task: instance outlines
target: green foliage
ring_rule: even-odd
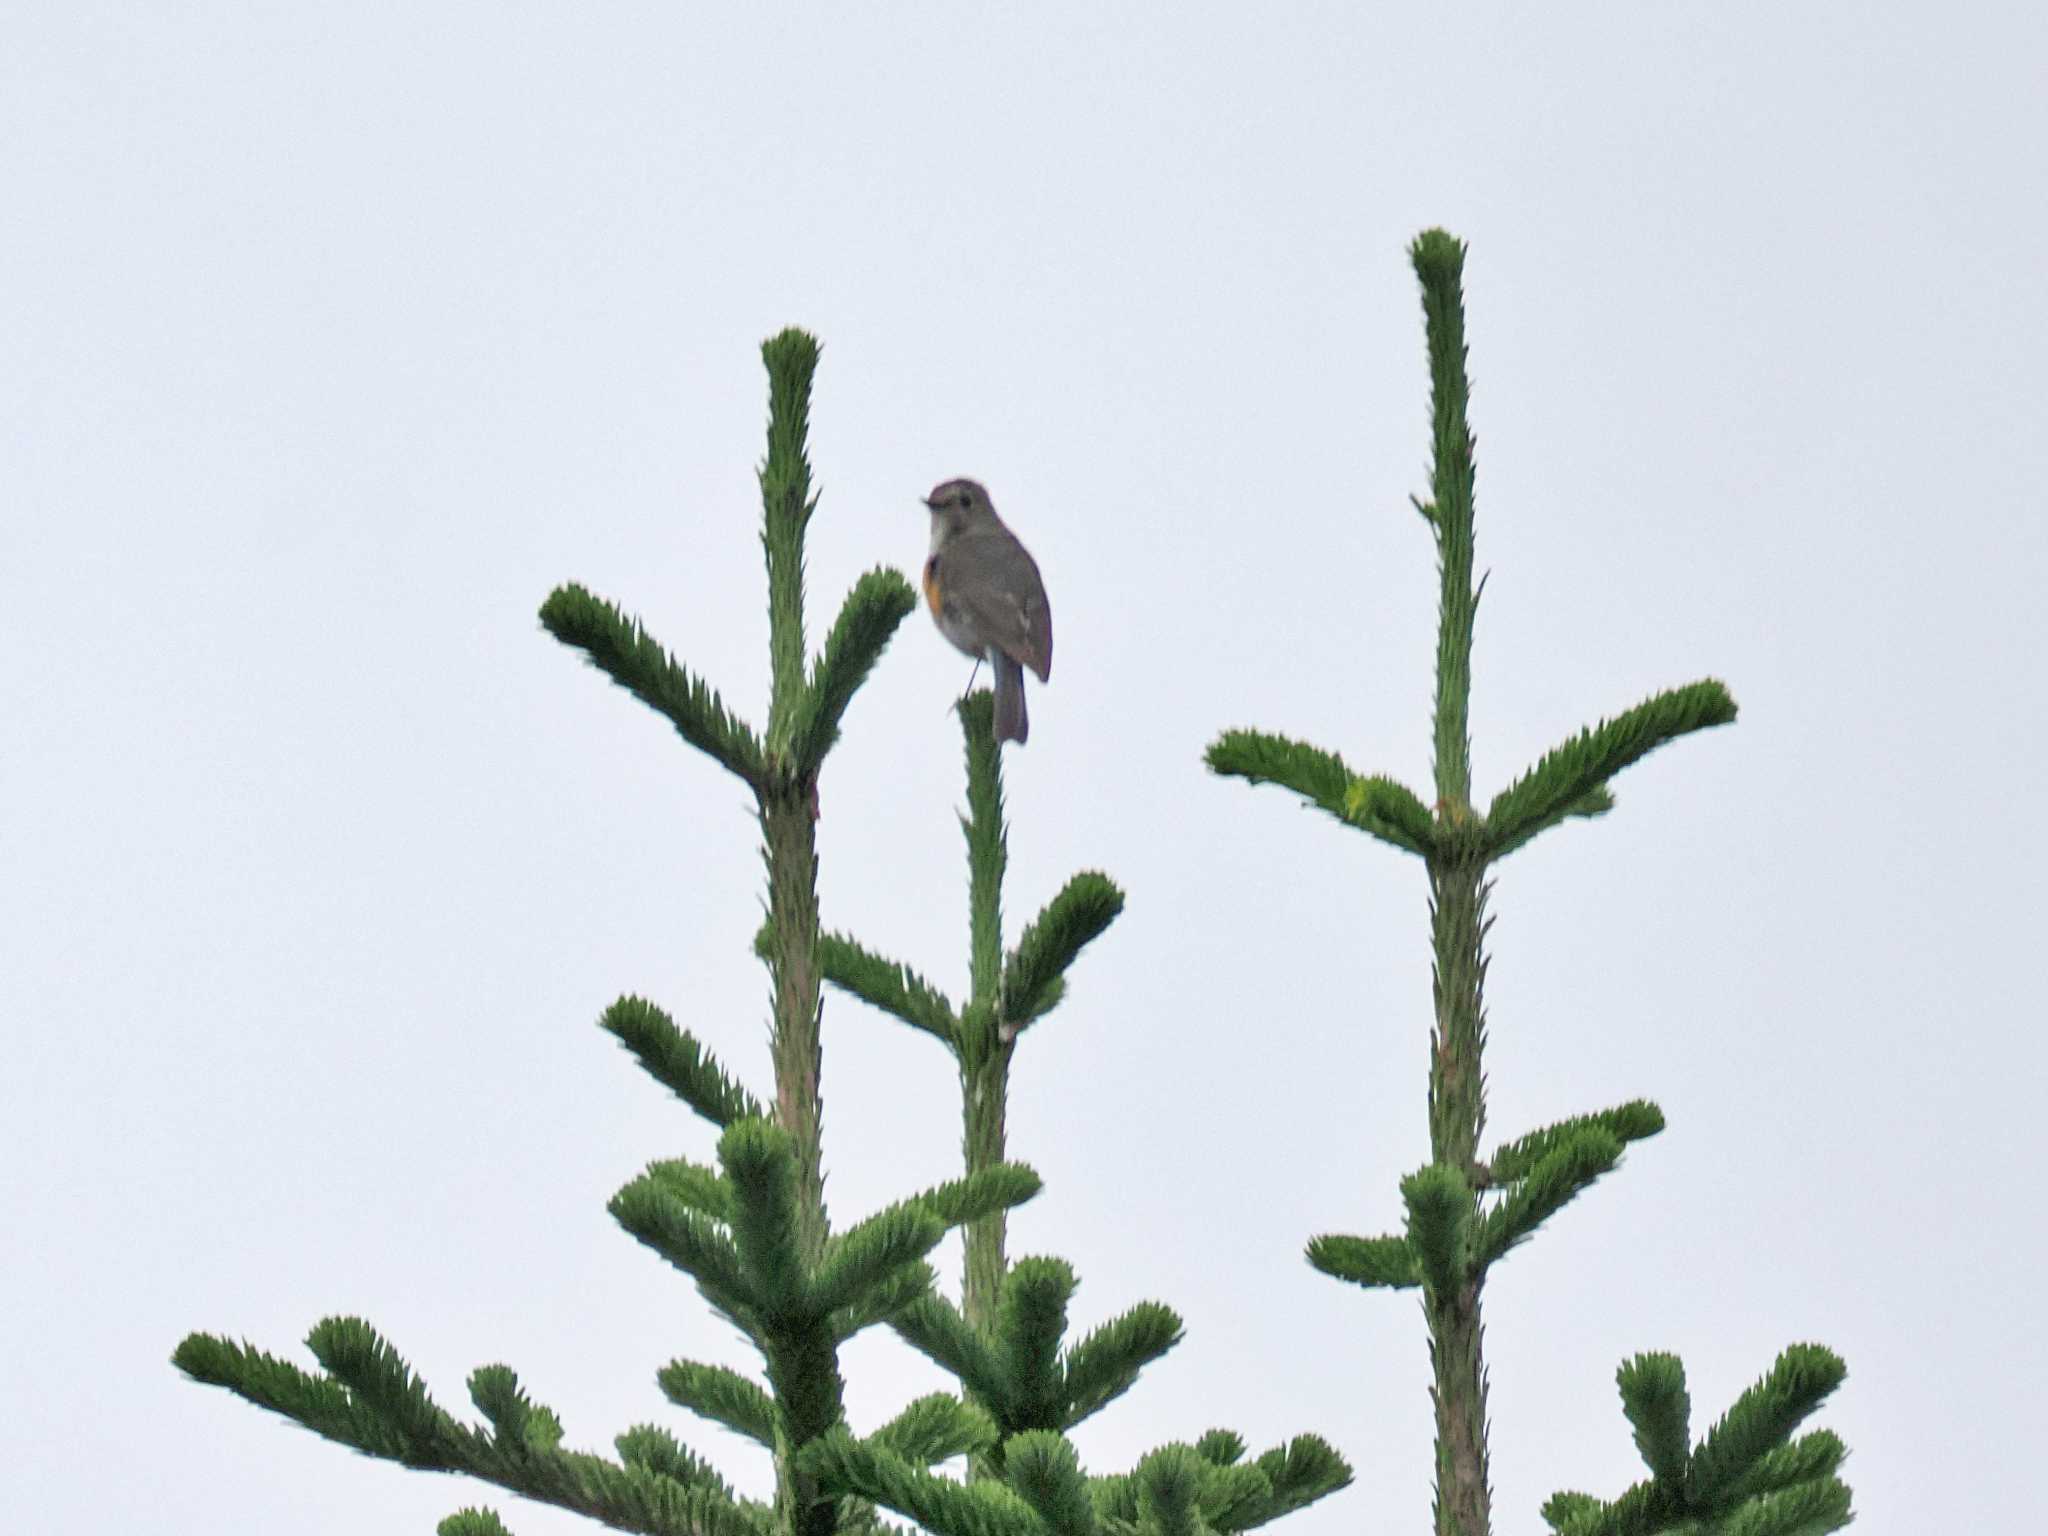
[[[958,1020],[948,999],[909,968],[872,954],[854,941],[836,933],[821,936],[818,954],[825,980],[845,992],[937,1038],[951,1049],[957,1049]]]
[[[771,692],[767,733],[760,737],[622,609],[572,584],[557,589],[541,607],[542,624],[754,790],[766,852],[770,921],[763,950],[776,991],[770,1036],[777,1078],[772,1107],[757,1100],[656,1006],[636,996],[619,999],[600,1021],[655,1078],[721,1131],[716,1168],[680,1158],[654,1162],[610,1202],[620,1225],[679,1269],[761,1352],[767,1388],[725,1367],[677,1361],[659,1374],[671,1399],[777,1453],[777,1497],[772,1507],[738,1499],[711,1467],[659,1426],[639,1425],[616,1437],[617,1462],[564,1448],[560,1418],[528,1396],[509,1366],[484,1365],[468,1381],[483,1427],[463,1426],[438,1407],[398,1354],[361,1320],[327,1319],[308,1338],[321,1375],[221,1339],[194,1333],[174,1354],[178,1367],[354,1448],[411,1466],[467,1473],[630,1531],[728,1536],[897,1536],[867,1507],[822,1496],[797,1469],[794,1452],[843,1420],[838,1345],[929,1297],[934,1277],[924,1258],[950,1227],[990,1222],[1039,1189],[1031,1170],[989,1158],[962,1180],[921,1192],[833,1237],[825,1218],[819,1157],[818,985],[821,968],[838,960],[842,981],[957,1044],[951,1005],[909,973],[817,935],[816,778],[852,700],[916,598],[899,572],[872,570],[855,585],[805,676],[803,536],[816,507],[806,446],[816,341],[791,329],[763,344],[770,385],[768,445],[759,473],[769,597]],[[992,1448],[996,1429],[983,1411],[949,1398],[914,1403],[876,1437],[894,1451],[935,1459]],[[495,1512],[470,1507],[442,1522],[451,1536],[504,1536]],[[1071,959],[1084,918],[1069,910],[1045,944],[1052,970]],[[993,995],[998,965],[989,960],[984,994]]]
[[[1636,707],[1580,733],[1548,753],[1532,769],[1495,797],[1486,819],[1492,858],[1501,858],[1571,815],[1598,814],[1584,808],[1605,794],[1608,780],[1657,748],[1688,733],[1733,722],[1737,707],[1722,683],[1708,679],[1654,696]]]
[[[1082,1338],[1067,1351],[1063,1365],[1065,1409],[1068,1424],[1080,1423],[1133,1386],[1141,1370],[1179,1344],[1184,1336],[1182,1320],[1173,1310],[1157,1302],[1142,1302]]]
[[[468,1383],[471,1400],[491,1425],[496,1444],[505,1449],[552,1450],[560,1446],[564,1434],[559,1420],[552,1410],[532,1402],[525,1394],[513,1369],[502,1365],[488,1365],[473,1371]]]
[[[798,774],[813,777],[838,738],[841,719],[854,693],[864,683],[901,622],[916,605],[915,593],[902,575],[891,569],[877,569],[863,575],[849,594],[819,656],[793,721],[791,750]]]
[[[881,1211],[830,1240],[811,1287],[808,1304],[826,1313],[851,1305],[900,1270],[925,1258],[944,1236],[948,1225],[926,1205],[913,1201]]]
[[[999,1432],[985,1411],[948,1394],[932,1394],[912,1402],[892,1420],[869,1437],[870,1442],[916,1465],[928,1467],[952,1458],[993,1448]]]
[[[1071,1267],[1057,1258],[1036,1257],[1019,1260],[1004,1279],[993,1329],[1005,1378],[1005,1393],[997,1414],[1006,1434],[1029,1428],[1062,1429],[1067,1402],[1059,1355],[1067,1320],[1067,1308],[1078,1283]]]
[[[774,1401],[762,1387],[733,1370],[722,1366],[679,1360],[662,1368],[656,1380],[666,1396],[677,1405],[772,1449],[775,1440]]]
[[[1506,1187],[1502,1200],[1481,1218],[1474,1245],[1478,1264],[1483,1271],[1532,1234],[1538,1226],[1603,1175],[1612,1170],[1620,1160],[1623,1143],[1604,1128],[1588,1127],[1560,1140],[1530,1166],[1527,1173]]]
[[[826,1321],[833,1338],[842,1341],[878,1324],[889,1322],[930,1292],[936,1278],[928,1265],[918,1263],[906,1266],[851,1303],[832,1312]]]
[[[804,535],[817,503],[811,493],[811,470],[806,451],[811,386],[820,353],[816,339],[793,327],[764,342],[761,353],[770,378],[770,413],[766,456],[758,472],[764,512],[762,540],[768,576],[771,678],[770,746],[781,758],[792,759],[796,724],[807,703],[804,681]]]
[[[975,1400],[993,1409],[1008,1398],[1008,1374],[992,1341],[967,1322],[958,1310],[942,1296],[931,1294],[920,1298],[892,1319],[892,1328],[910,1345],[952,1375]]]
[[[1474,1208],[1473,1194],[1463,1177],[1454,1169],[1432,1163],[1403,1179],[1400,1188],[1407,1215],[1407,1240],[1418,1261],[1425,1284],[1436,1295],[1447,1296],[1461,1288],[1472,1266],[1469,1246]]]
[[[1661,1109],[1648,1101],[1637,1099],[1611,1109],[1576,1117],[1530,1133],[1497,1149],[1489,1166],[1495,1182],[1505,1184],[1524,1178],[1542,1159],[1586,1130],[1600,1130],[1624,1143],[1655,1136],[1666,1127]]]
[[[1169,1307],[1143,1302],[1062,1350],[1068,1306],[1077,1284],[1071,1267],[1054,1258],[1025,1258],[1005,1275],[992,1325],[987,1332],[972,1327],[950,1303],[937,1295],[924,1297],[893,1320],[899,1335],[951,1374],[990,1413],[1004,1440],[1031,1429],[1069,1430],[1130,1388],[1141,1370],[1182,1340],[1182,1321]]]
[[[1480,592],[1472,583],[1474,552],[1474,441],[1466,418],[1469,394],[1462,283],[1465,246],[1439,229],[1425,232],[1411,246],[1411,259],[1422,287],[1431,382],[1432,454],[1432,498],[1424,513],[1436,537],[1440,571],[1440,601],[1434,721],[1434,766],[1439,798],[1447,807],[1462,808],[1470,805],[1469,728],[1470,661],[1474,623]]]
[[[489,1424],[484,1430],[460,1424],[432,1402],[424,1387],[390,1345],[359,1319],[329,1318],[314,1328],[307,1342],[328,1375],[317,1378],[287,1364],[204,1335],[190,1335],[174,1354],[174,1363],[198,1380],[221,1386],[345,1445],[418,1469],[468,1473],[520,1494],[590,1516],[620,1529],[673,1536],[770,1536],[762,1507],[740,1500],[679,1445],[661,1452],[645,1430],[621,1442],[639,1454],[618,1463],[561,1448],[561,1424],[552,1411],[529,1401],[508,1368],[487,1365],[471,1375],[471,1393]],[[467,1509],[441,1523],[443,1531],[486,1532],[499,1528],[489,1510]]]
[[[1691,1492],[1696,1499],[1709,1500],[1739,1490],[1744,1478],[1766,1453],[1788,1442],[1791,1434],[1846,1379],[1846,1367],[1839,1357],[1821,1346],[1801,1343],[1784,1351],[1764,1378],[1747,1390],[1709,1431],[1695,1454],[1690,1468]]]
[[[718,1153],[726,1178],[734,1190],[734,1214],[729,1230],[754,1309],[773,1327],[797,1326],[808,1312],[806,1264],[800,1233],[795,1147],[789,1133],[763,1119],[735,1122],[721,1137]]]
[[[1038,1195],[1043,1184],[1036,1172],[1022,1164],[1004,1163],[981,1168],[962,1178],[936,1187],[915,1198],[948,1226],[961,1226],[1012,1209]]]
[[[1259,1507],[1241,1511],[1237,1523],[1230,1529],[1243,1530],[1264,1524],[1307,1505],[1349,1484],[1352,1476],[1350,1468],[1331,1446],[1316,1436],[1303,1435],[1261,1455],[1254,1464],[1266,1479],[1271,1492]]]
[[[1690,1402],[1682,1363],[1673,1354],[1645,1353],[1625,1362],[1616,1375],[1625,1413],[1633,1429],[1636,1447],[1655,1478],[1674,1482],[1683,1478],[1690,1449]]]
[[[1006,1485],[989,1479],[966,1484],[930,1473],[880,1445],[855,1440],[842,1426],[802,1448],[800,1465],[828,1489],[866,1499],[915,1521],[936,1536],[1042,1536],[1042,1529],[1029,1505]]]
[[[1422,292],[1430,383],[1430,498],[1413,502],[1437,544],[1439,597],[1432,731],[1434,806],[1389,778],[1356,774],[1336,753],[1278,735],[1244,729],[1223,732],[1206,753],[1212,771],[1291,789],[1312,806],[1425,861],[1432,919],[1434,1024],[1429,1057],[1430,1164],[1401,1182],[1407,1231],[1395,1237],[1316,1236],[1306,1249],[1310,1264],[1332,1277],[1372,1289],[1424,1288],[1437,1419],[1437,1527],[1444,1536],[1481,1536],[1491,1525],[1480,1300],[1488,1268],[1619,1162],[1626,1144],[1663,1130],[1662,1112],[1644,1100],[1535,1131],[1478,1160],[1486,1113],[1484,976],[1490,867],[1554,825],[1611,811],[1613,777],[1668,741],[1736,718],[1728,690],[1712,678],[1668,691],[1570,738],[1495,797],[1483,818],[1472,807],[1469,716],[1473,632],[1485,578],[1475,579],[1475,464],[1462,281],[1465,247],[1443,230],[1426,231],[1409,251]],[[1688,1408],[1676,1362],[1645,1355],[1623,1370],[1624,1401],[1654,1479],[1609,1506],[1580,1493],[1557,1496],[1551,1523],[1575,1531],[1660,1531],[1718,1488],[1712,1530],[1781,1530],[1847,1513],[1846,1491],[1832,1481],[1831,1440],[1783,1445],[1784,1419],[1805,1407],[1826,1372],[1811,1363],[1741,1404],[1696,1453],[1686,1451]]]
[[[724,1072],[695,1038],[680,1030],[661,1010],[642,998],[628,995],[612,1005],[599,1020],[600,1027],[615,1035],[636,1057],[644,1068],[701,1116],[723,1129],[742,1119],[759,1119],[766,1113],[757,1101]]]
[[[716,1171],[683,1159],[670,1159],[650,1163],[645,1176],[690,1209],[719,1222],[730,1224],[733,1218],[733,1191],[730,1182]]]
[[[1002,1013],[1011,1026],[1020,1028],[1046,1011],[1062,996],[1064,975],[1084,947],[1101,935],[1124,909],[1124,896],[1120,889],[1102,873],[1090,871],[1074,875],[1025,931],[1006,964],[1002,986]]]
[[[1673,1355],[1641,1355],[1623,1365],[1617,1377],[1625,1412],[1651,1476],[1607,1504],[1582,1492],[1560,1492],[1544,1505],[1544,1517],[1558,1536],[1654,1536],[1658,1533],[1712,1532],[1717,1536],[1791,1536],[1838,1530],[1852,1519],[1850,1490],[1836,1476],[1846,1451],[1837,1437],[1824,1431],[1792,1440],[1793,1431],[1846,1379],[1841,1359],[1818,1345],[1794,1345],[1783,1353],[1764,1378],[1744,1393],[1694,1450],[1687,1449],[1690,1408],[1682,1365]]]
[[[1411,1288],[1423,1284],[1422,1264],[1413,1243],[1405,1236],[1366,1238],[1338,1235],[1321,1235],[1310,1240],[1305,1253],[1311,1266],[1333,1277],[1366,1287]]]
[[[1212,1432],[1194,1447],[1176,1444],[1151,1453],[1130,1474],[1098,1479],[1093,1490],[1097,1514],[1116,1528],[1155,1531],[1193,1529],[1236,1533],[1256,1528],[1350,1484],[1352,1472],[1341,1456],[1317,1437],[1302,1436],[1241,1466],[1242,1442],[1226,1432]]]
[[[966,763],[968,815],[960,821],[969,852],[970,1000],[985,1013],[995,1010],[1000,1000],[1002,914],[1002,888],[1007,865],[1007,840],[1001,772],[1000,745],[993,736],[993,698],[989,690],[980,690],[961,699],[956,707],[962,727]]]
[[[1063,1436],[1049,1431],[1028,1431],[1013,1438],[1004,1448],[1004,1481],[1028,1504],[1052,1536],[1090,1536],[1099,1529],[1089,1483],[1073,1447]]]
[[[707,1303],[751,1337],[758,1337],[761,1328],[753,1310],[753,1286],[743,1272],[742,1262],[725,1224],[691,1209],[650,1176],[643,1176],[621,1189],[608,1205],[611,1214],[627,1232],[693,1279]]]
[[[686,1449],[666,1430],[654,1425],[638,1425],[618,1435],[613,1443],[621,1461],[627,1467],[655,1474],[683,1484],[711,1489],[730,1499],[734,1496],[726,1481],[707,1463]]]
[[[294,1365],[246,1345],[238,1345],[214,1336],[192,1333],[179,1344],[171,1357],[174,1366],[196,1381],[225,1388],[253,1404],[285,1416],[328,1439],[358,1451],[412,1465],[425,1465],[401,1429],[370,1409],[340,1383],[328,1377],[315,1377]]]
[[[1255,1528],[1348,1484],[1351,1470],[1326,1443],[1304,1436],[1241,1466],[1242,1442],[1224,1432],[1211,1433],[1197,1446],[1170,1444],[1149,1454],[1129,1473],[1089,1479],[1069,1441],[1051,1429],[1024,1430],[1006,1439],[998,1475],[965,1485],[929,1473],[881,1442],[881,1435],[860,1442],[840,1428],[807,1447],[800,1458],[825,1487],[890,1508],[940,1536],[1163,1536],[1169,1533],[1235,1533]]]
[[[761,744],[749,727],[726,708],[718,694],[680,664],[634,619],[627,618],[615,605],[594,596],[577,584],[559,586],[541,606],[541,624],[559,641],[583,651],[592,664],[668,720],[684,740],[757,789],[763,781],[764,757]]]
[[[1273,783],[1294,791],[1314,807],[1405,852],[1426,855],[1435,844],[1435,834],[1427,808],[1413,792],[1389,778],[1359,776],[1349,769],[1338,755],[1289,738],[1251,730],[1226,731],[1206,750],[1207,765],[1217,774],[1242,778],[1253,784]]]

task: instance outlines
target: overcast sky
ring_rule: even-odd
[[[1420,1308],[1318,1277],[1300,1257],[1310,1235],[1397,1227],[1397,1179],[1426,1160],[1427,920],[1420,867],[1268,790],[1208,776],[1201,750],[1232,725],[1285,731],[1426,789],[1436,594],[1431,541],[1406,502],[1427,477],[1426,366],[1408,241],[1433,224],[1466,238],[1482,605],[1472,723],[1481,796],[1582,724],[1696,676],[1724,678],[1743,717],[1628,772],[1612,817],[1555,832],[1499,870],[1491,979],[1490,1141],[1640,1095],[1671,1125],[1495,1272],[1486,1296],[1498,1529],[1526,1533],[1554,1489],[1617,1493],[1640,1472],[1611,1383],[1629,1354],[1681,1352],[1700,1430],[1791,1341],[1826,1342],[1852,1371],[1830,1408],[1867,1531],[2018,1530],[2038,1517],[2045,1125],[2040,995],[2048,368],[2048,21],[2020,4],[1373,7],[847,7],[69,4],[16,7],[0,55],[0,1016],[6,1025],[0,1407],[14,1524],[33,1531],[413,1531],[487,1501],[523,1536],[589,1528],[484,1487],[357,1458],[170,1369],[171,1347],[199,1327],[291,1354],[324,1314],[369,1317],[459,1412],[473,1366],[509,1361],[584,1447],[658,1419],[758,1492],[766,1459],[665,1404],[653,1372],[677,1355],[752,1363],[688,1285],[610,1223],[603,1201],[650,1158],[708,1155],[712,1138],[593,1026],[620,992],[659,1001],[757,1089],[768,1083],[756,836],[741,788],[537,628],[536,605],[565,579],[617,599],[758,723],[768,678],[755,485],[767,399],[757,344],[789,323],[823,338],[811,450],[823,498],[808,551],[813,640],[860,571],[922,560],[925,490],[956,473],[980,477],[1043,567],[1059,641],[1027,750],[1009,752],[1011,935],[1074,870],[1105,869],[1130,901],[1017,1062],[1011,1147],[1047,1179],[1011,1244],[1075,1263],[1081,1328],[1150,1297],[1185,1314],[1187,1342],[1077,1437],[1093,1471],[1223,1423],[1261,1447],[1312,1429],[1355,1463],[1357,1485],[1284,1525],[1295,1536],[1424,1528],[1432,1463]],[[822,787],[823,915],[959,994],[966,974],[957,654],[914,614],[855,703]],[[842,1222],[958,1168],[957,1089],[934,1043],[840,999],[825,1008],[828,1196]],[[940,1380],[881,1332],[845,1359],[860,1428]]]

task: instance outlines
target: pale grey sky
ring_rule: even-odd
[[[371,1318],[455,1408],[475,1364],[509,1361],[585,1446],[652,1417],[759,1489],[763,1462],[663,1403],[652,1372],[678,1354],[750,1363],[687,1286],[611,1224],[602,1202],[651,1157],[706,1154],[710,1138],[592,1026],[620,992],[654,997],[755,1085],[766,1081],[755,840],[739,788],[537,629],[538,601],[569,578],[617,599],[756,720],[767,683],[754,473],[766,407],[757,343],[788,323],[823,337],[812,451],[824,497],[809,551],[814,637],[859,571],[922,558],[925,489],[973,473],[1039,557],[1058,622],[1058,665],[1009,768],[1013,925],[1083,866],[1111,872],[1130,904],[1019,1060],[1012,1148],[1048,1179],[1012,1242],[1077,1264],[1081,1326],[1152,1296],[1186,1316],[1188,1341],[1078,1437],[1095,1470],[1220,1423],[1262,1445],[1314,1429],[1353,1459],[1358,1484],[1285,1526],[1294,1535],[1421,1528],[1430,1473],[1424,1341],[1415,1301],[1341,1288],[1300,1259],[1310,1234],[1392,1228],[1398,1177],[1425,1160],[1426,921],[1420,869],[1289,801],[1205,774],[1202,747],[1229,725],[1287,731],[1423,784],[1435,592],[1430,541],[1405,501],[1426,475],[1425,359],[1407,241],[1437,223],[1466,239],[1483,568],[1473,737],[1484,793],[1590,719],[1702,674],[1727,680],[1744,718],[1627,773],[1612,818],[1551,835],[1501,871],[1491,990],[1494,1133],[1646,1095],[1672,1124],[1497,1272],[1487,1295],[1498,1528],[1524,1533],[1557,1487],[1617,1493],[1638,1471],[1611,1377],[1638,1350],[1681,1352],[1701,1426],[1796,1339],[1833,1345],[1852,1369],[1832,1408],[1866,1530],[2016,1529],[2037,1516],[2044,1066],[2038,997],[2048,390],[2048,22],[2023,5],[850,8],[76,3],[17,7],[0,54],[0,1010],[9,1036],[0,1407],[15,1524],[40,1531],[423,1531],[459,1505],[491,1501],[523,1536],[588,1527],[483,1488],[358,1459],[170,1370],[170,1348],[196,1326],[289,1352],[330,1311]],[[824,916],[957,990],[965,969],[956,656],[916,614],[855,706],[823,787]],[[955,1170],[956,1090],[932,1043],[839,1000],[826,1013],[829,1198],[843,1219]],[[939,1381],[907,1348],[872,1335],[846,1361],[862,1425]]]

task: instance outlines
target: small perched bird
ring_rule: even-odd
[[[969,479],[953,479],[938,485],[924,501],[931,513],[931,547],[922,578],[925,596],[940,632],[960,651],[990,665],[993,675],[994,737],[1024,745],[1029,733],[1022,668],[1027,667],[1048,682],[1053,639],[1048,599],[1035,561],[997,515],[983,486]]]

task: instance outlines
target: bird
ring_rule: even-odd
[[[1053,635],[1049,603],[1036,562],[997,514],[984,486],[970,479],[956,478],[941,483],[923,500],[931,515],[931,544],[923,575],[923,591],[939,631],[959,651],[989,665],[993,674],[994,739],[1024,745],[1029,731],[1023,671],[1027,666],[1043,682],[1049,681]]]

